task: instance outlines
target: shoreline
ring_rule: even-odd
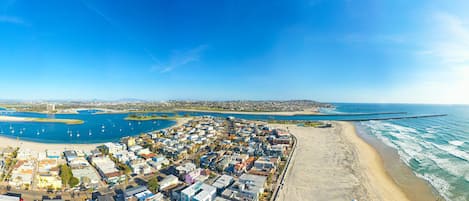
[[[346,122],[333,122],[333,128],[322,128],[300,127],[293,125],[285,125],[271,124],[275,127],[282,128],[289,128],[290,132],[297,137],[298,141],[297,147],[287,172],[284,185],[279,192],[279,200],[311,200],[311,194],[318,200],[395,200],[404,201],[409,199],[404,192],[387,173],[384,167],[382,159],[376,150],[357,135],[353,124]]]
[[[84,122],[83,120],[75,119],[61,119],[47,118],[43,118],[25,117],[5,116],[1,116],[0,114],[0,122],[27,122],[46,123],[63,123],[68,125],[72,125],[83,124]]]
[[[74,144],[52,143],[46,143],[36,142],[24,140],[18,140],[8,137],[4,136],[0,136],[0,147],[4,148],[9,147],[18,147],[21,149],[25,149],[33,151],[40,152],[48,150],[58,150],[62,151],[69,150],[74,149],[72,150],[88,151],[92,150],[101,145],[105,143],[101,143],[79,144]]]
[[[368,144],[373,147],[383,160],[384,167],[386,171],[395,182],[404,192],[411,200],[416,201],[429,201],[441,199],[441,197],[433,186],[425,180],[415,175],[415,173],[401,160],[399,155],[396,150],[388,146],[378,139],[371,135],[367,135],[365,130],[361,130],[359,126],[354,125],[356,132],[357,136],[359,137]]]
[[[52,143],[38,142],[20,139],[18,140],[11,137],[0,135],[0,148],[13,147],[17,147],[31,150],[41,152],[47,150],[69,150],[71,149],[85,151],[89,151],[95,149],[99,146],[111,141],[96,143],[74,143],[70,144],[64,143]],[[193,118],[188,117],[186,118],[179,118],[173,121],[176,123],[171,126],[166,128],[158,129],[160,130],[164,129],[168,129],[182,125]]]

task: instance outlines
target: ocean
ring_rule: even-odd
[[[396,150],[400,158],[417,176],[422,178],[429,182],[439,194],[447,200],[454,201],[465,201],[469,200],[469,106],[465,105],[423,105],[401,104],[336,104],[336,112],[352,113],[359,112],[371,112],[402,111],[408,112],[409,115],[416,114],[448,114],[448,116],[432,118],[409,119],[378,121],[365,121],[355,123],[359,130],[365,131],[364,134],[372,136]]]

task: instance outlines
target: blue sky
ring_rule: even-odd
[[[463,0],[447,1],[362,0],[304,1],[224,1],[220,0],[206,1],[143,1],[45,0],[2,0],[0,6],[0,99],[109,99],[132,98],[156,100],[181,99],[204,99],[215,100],[238,99],[312,99],[321,101],[348,102],[462,103],[469,103],[469,3]]]

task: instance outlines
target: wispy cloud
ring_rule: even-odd
[[[207,45],[200,45],[196,47],[188,50],[186,50],[180,51],[182,50],[174,51],[171,55],[169,61],[165,64],[163,64],[159,63],[159,64],[152,67],[150,71],[157,71],[162,73],[166,73],[171,71],[177,68],[181,67],[190,63],[199,61],[202,54],[208,47]]]
[[[27,25],[27,23],[22,19],[18,17],[13,16],[1,15],[0,16],[0,23],[7,23],[21,25]]]
[[[435,22],[437,30],[436,29],[436,34],[440,35],[445,37],[435,39],[435,41],[430,44],[428,51],[432,52],[431,56],[435,56],[440,58],[442,62],[449,64],[462,63],[469,62],[469,25],[465,22],[463,18],[447,13],[440,12],[434,14],[433,18]]]
[[[421,72],[415,74],[414,84],[405,85],[404,89],[400,89],[400,94],[407,90],[409,95],[414,94],[419,94],[425,96],[430,100],[442,103],[469,103],[469,95],[466,91],[469,84],[469,19],[449,13],[439,12],[430,14],[428,27],[424,30],[427,37],[420,38],[422,44],[425,48],[416,51],[415,55],[423,61],[425,61],[426,65]]]

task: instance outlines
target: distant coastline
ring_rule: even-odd
[[[306,115],[316,115],[321,114],[317,111],[309,110],[300,111],[284,112],[250,112],[234,111],[214,110],[209,110],[189,109],[177,109],[174,111],[179,112],[193,112],[212,113],[231,114],[239,114],[258,115],[270,115],[287,116]]]

